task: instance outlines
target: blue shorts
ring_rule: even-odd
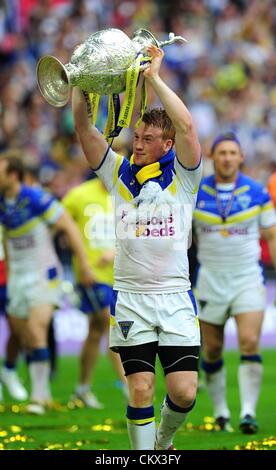
[[[79,309],[84,313],[88,314],[92,314],[100,312],[104,308],[109,307],[112,299],[113,288],[109,285],[97,283],[89,287],[85,287],[82,285],[78,285],[78,292],[80,296],[80,302]]]
[[[7,286],[4,285],[0,286],[0,315],[6,315],[7,298],[7,294],[6,287]]]

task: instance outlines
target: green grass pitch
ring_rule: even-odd
[[[121,450],[129,449],[125,418],[126,402],[120,389],[116,387],[116,377],[106,356],[101,356],[96,371],[94,389],[99,398],[105,405],[105,410],[93,410],[85,408],[77,408],[70,409],[67,404],[77,379],[78,367],[78,359],[74,357],[60,357],[58,365],[58,372],[52,384],[54,398],[61,404],[43,416],[32,416],[27,414],[21,406],[14,406],[5,393],[4,400],[0,405],[0,449],[40,449]],[[237,384],[237,370],[239,362],[239,354],[233,351],[225,353],[225,360],[227,368],[228,386],[228,399],[232,414],[233,433],[215,431],[205,418],[212,416],[211,407],[206,390],[201,390],[198,394],[196,406],[190,414],[184,426],[179,430],[175,439],[175,445],[177,449],[216,450],[222,449],[235,450],[237,446],[242,447],[265,449],[276,449],[276,384],[275,376],[276,350],[263,350],[264,381],[258,408],[258,421],[260,428],[259,433],[253,436],[246,436],[241,434],[238,428],[239,420],[239,400]],[[157,422],[159,421],[159,410],[164,394],[164,383],[162,373],[159,368],[158,372],[155,404],[155,411]],[[27,384],[25,365],[22,365],[20,372]]]

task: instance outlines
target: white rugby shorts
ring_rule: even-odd
[[[110,332],[110,347],[115,349],[120,346],[134,346],[157,341],[160,346],[196,346],[200,345],[200,339],[199,324],[197,316],[196,304],[191,290],[186,292],[176,293],[150,294],[133,293],[121,291],[114,291],[111,307]]]
[[[32,308],[41,305],[59,305],[61,294],[61,283],[59,278],[57,277],[50,279],[38,272],[28,272],[23,275],[21,274],[9,274],[7,293],[8,298],[7,311],[8,314],[18,318],[25,319],[29,317]]]
[[[215,325],[224,325],[228,318],[243,313],[249,313],[253,312],[264,311],[266,298],[266,291],[261,267],[257,265],[248,271],[241,273],[236,272],[228,273],[210,271],[206,267],[200,266],[196,286],[196,295],[199,314],[199,319]]]

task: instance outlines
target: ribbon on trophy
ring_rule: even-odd
[[[104,135],[108,143],[109,143],[110,145],[114,138],[118,136],[122,128],[117,125],[119,118],[121,105],[120,107],[120,99],[118,94],[114,94],[109,96],[108,109],[108,117],[104,133]]]
[[[141,123],[141,122],[147,106],[147,91],[145,78],[143,78],[143,81],[141,91],[141,97],[140,112],[140,116],[135,125],[136,128],[138,128]]]
[[[122,107],[119,118],[118,125],[122,128],[129,128],[133,111],[135,100],[136,89],[138,81],[140,70],[140,66],[143,59],[143,55],[139,54],[135,60],[128,69],[126,75],[126,89],[124,101]]]
[[[119,94],[115,94],[109,95],[108,104],[108,116],[104,132],[105,138],[110,145],[114,138],[118,136],[123,128],[128,128],[130,125],[134,107],[136,92],[141,66],[150,61],[150,58],[146,58],[141,54],[139,54],[136,59],[127,70],[126,75],[126,88],[124,100],[122,106],[120,104]],[[88,93],[89,99],[92,110],[91,120],[93,125],[96,124],[100,95],[95,93]],[[142,120],[147,104],[147,91],[145,81],[143,78],[143,83],[141,88],[141,92],[140,115],[138,120],[135,125],[135,128],[139,126]]]
[[[89,93],[88,96],[91,107],[91,121],[94,126],[96,123],[97,116],[98,112],[98,108],[100,99],[100,95],[96,93]]]

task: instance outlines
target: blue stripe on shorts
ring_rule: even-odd
[[[117,303],[118,291],[114,290],[113,289],[112,300],[111,298],[110,312],[111,316],[115,317],[116,303]]]
[[[197,315],[197,306],[195,298],[193,293],[191,289],[187,291],[188,294],[192,303],[194,310],[196,317]]]

